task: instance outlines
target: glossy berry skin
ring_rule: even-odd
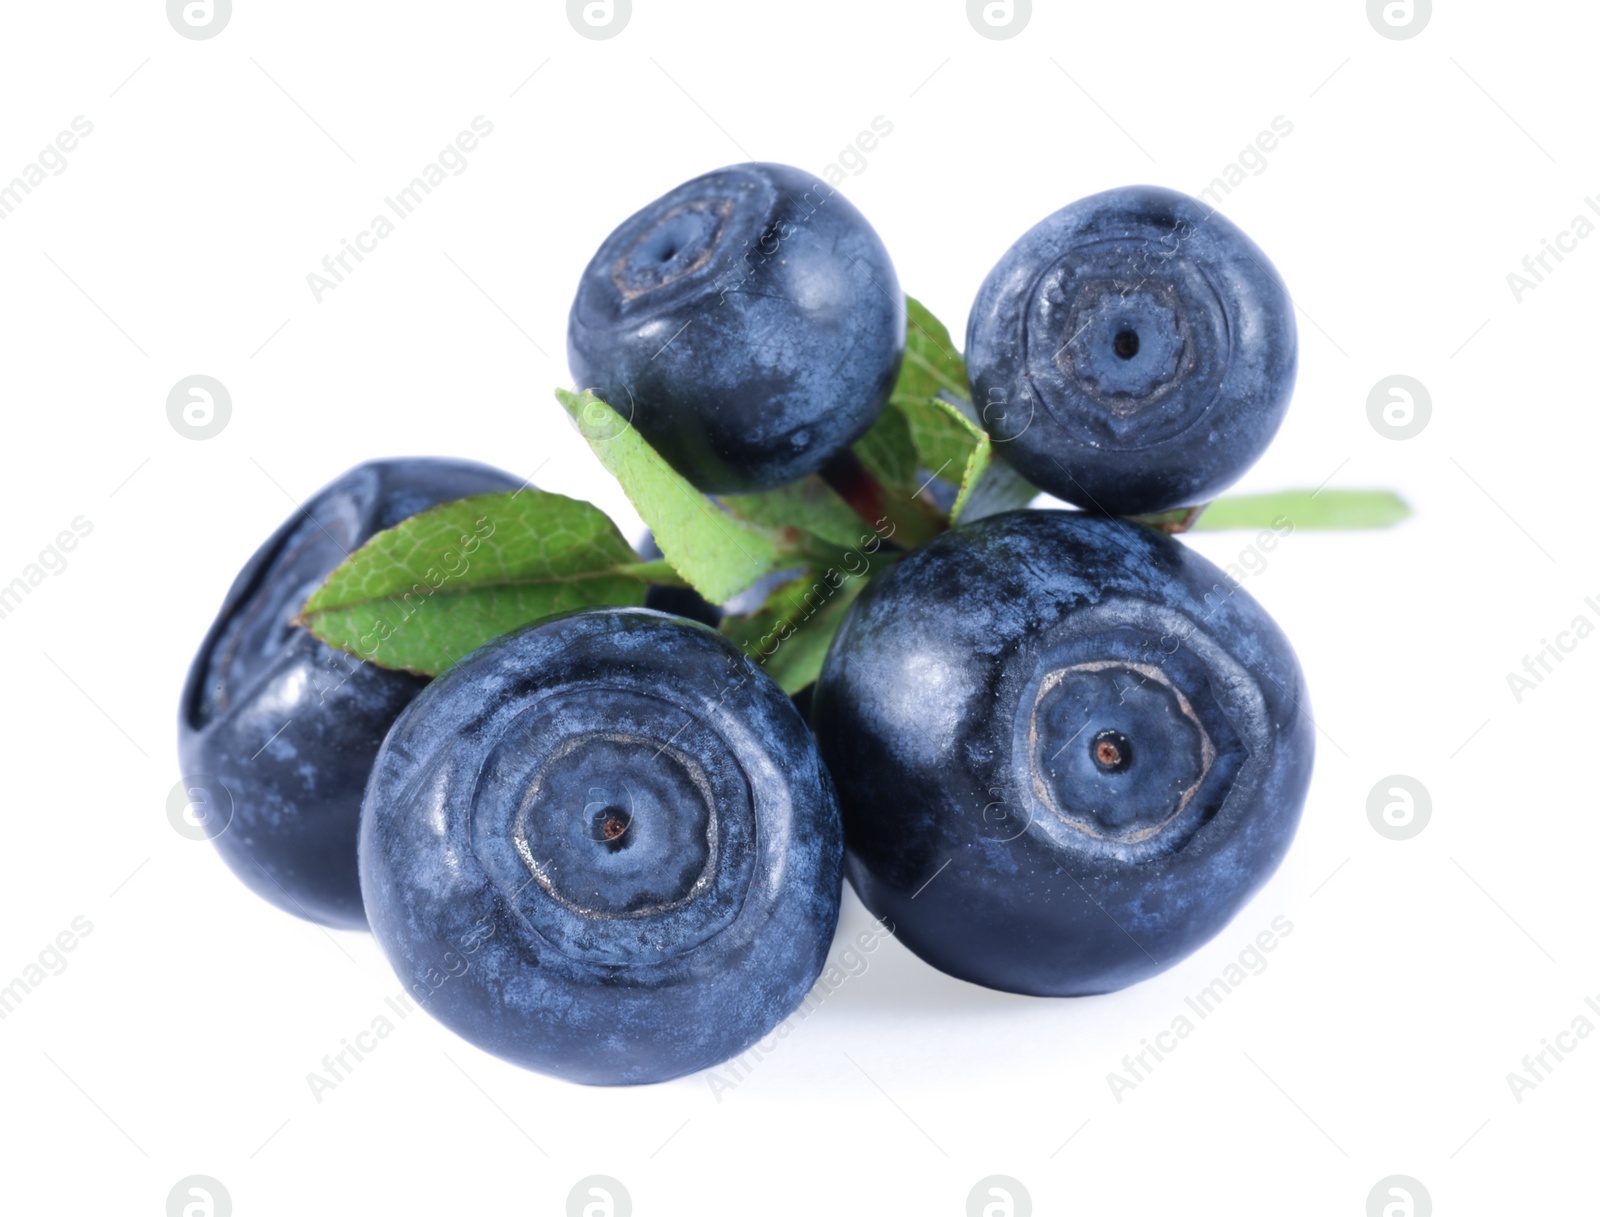
[[[1080,200],[1047,217],[1018,240],[988,274],[970,313],[966,355],[973,398],[1005,460],[1040,488],[1089,511],[1134,516],[1205,503],[1239,478],[1260,456],[1278,429],[1290,400],[1298,360],[1294,311],[1284,284],[1262,251],[1234,224],[1195,198],[1155,186],[1118,188]]]
[[[426,458],[374,461],[353,468],[315,495],[262,545],[236,578],[188,673],[180,706],[179,757],[185,778],[214,778],[231,797],[232,819],[213,843],[236,875],[257,894],[286,911],[328,927],[365,929],[355,853],[360,802],[371,764],[392,721],[428,682],[424,677],[379,668],[324,644],[291,622],[326,576],[369,537],[433,505],[477,494],[516,490],[522,481],[490,467],[462,461]]]
[[[382,748],[366,797],[361,827],[360,876],[373,931],[398,974],[429,1012],[474,1045],[524,1067],[586,1084],[658,1082],[717,1064],[762,1038],[799,1004],[823,966],[840,907],[842,844],[836,799],[805,725],[781,689],[712,629],[648,610],[593,609],[547,619],[484,646],[438,678],[400,717]]]
[[[1302,674],[1289,644],[1265,611],[1216,567],[1172,539],[1136,524],[1075,512],[1031,511],[994,516],[939,537],[876,579],[851,608],[816,686],[813,720],[821,751],[839,786],[848,849],[846,873],[868,909],[897,926],[900,941],[951,975],[998,989],[1043,996],[1110,992],[1159,973],[1217,934],[1279,865],[1298,823],[1312,768],[1313,735]]]
[[[892,391],[903,352],[905,325],[901,291],[887,251],[869,223],[835,188],[800,170],[777,164],[748,163],[717,170],[682,184],[629,218],[606,239],[584,272],[569,318],[568,358],[575,381],[613,405],[684,476],[708,494],[766,490],[812,473],[869,429]]]

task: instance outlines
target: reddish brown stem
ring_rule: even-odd
[[[909,551],[948,529],[948,521],[918,495],[908,496],[891,490],[878,481],[853,453],[847,450],[832,458],[820,471],[820,476],[863,520],[882,535]]]

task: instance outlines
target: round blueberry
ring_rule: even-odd
[[[366,928],[354,853],[361,796],[380,743],[393,720],[428,682],[424,677],[379,668],[324,644],[293,623],[308,597],[347,556],[376,533],[440,503],[474,495],[516,490],[521,480],[486,466],[443,458],[373,461],[350,470],[311,498],[254,554],[235,580],[187,675],[179,715],[179,757],[184,776],[206,775],[221,783],[233,800],[233,820],[213,842],[234,873],[257,894],[286,911],[330,927]]]
[[[870,428],[893,389],[903,351],[905,323],[902,296],[889,254],[868,222],[835,188],[800,170],[777,164],[748,163],[721,169],[684,183],[629,218],[607,238],[584,272],[569,318],[568,355],[573,377],[618,409],[681,474],[707,493],[740,493],[770,488],[811,474]]]
[[[842,844],[835,794],[804,723],[779,687],[712,629],[650,610],[592,609],[546,620],[489,643],[439,677],[396,721],[374,767],[361,822],[360,878],[373,931],[402,980],[433,1015],[478,1047],[529,1069],[592,1084],[651,1083],[706,1068],[746,1050],[796,1007],[821,971],[839,912]]]
[[[1213,937],[1279,865],[1298,823],[1312,768],[1313,735],[1302,674],[1290,645],[1264,610],[1216,567],[1167,536],[1138,524],[1075,512],[1034,511],[994,516],[936,538],[876,579],[851,608],[816,685],[813,719],[820,750],[838,785],[848,851],[845,871],[868,909],[895,925],[905,945],[945,972],[994,988],[1043,996],[1109,992],[1154,975]]]
[[[1003,458],[1043,490],[1090,511],[1132,516],[1201,504],[1237,480],[1260,456],[1278,429],[1290,400],[1298,357],[1292,302],[1278,274],[1258,247],[1234,224],[1197,200],[1169,189],[1142,186],[1114,189],[1073,203],[1040,222],[1011,247],[985,279],[970,313],[966,356],[973,395]]]

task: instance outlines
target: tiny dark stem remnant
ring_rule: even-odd
[[[1125,771],[1133,761],[1131,743],[1124,734],[1113,729],[1107,729],[1096,734],[1090,742],[1090,751],[1095,764],[1104,772],[1115,773]]]
[[[1190,530],[1198,520],[1209,504],[1202,505],[1190,508],[1173,510],[1153,515],[1129,517],[1166,535],[1180,535]]]
[[[629,830],[631,826],[631,818],[622,807],[610,806],[602,809],[594,815],[592,822],[594,840],[604,845],[608,851],[614,852],[625,848],[629,843]]]
[[[1113,340],[1113,349],[1116,355],[1124,360],[1130,360],[1138,354],[1140,347],[1140,341],[1137,332],[1125,329],[1117,333]]]

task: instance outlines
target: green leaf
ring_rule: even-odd
[[[965,364],[944,326],[919,302],[907,296],[907,356],[890,402],[892,410],[903,417],[920,467],[914,485],[919,486],[931,474],[961,488],[952,511],[952,522],[969,521],[1027,505],[1039,492],[994,455],[984,422],[969,399]]]
[[[863,543],[858,536],[854,543],[828,553],[824,542],[814,541],[809,561],[796,577],[788,579],[772,590],[760,608],[745,616],[725,618],[720,629],[792,695],[814,682],[848,608],[874,575],[899,559],[902,551],[883,545],[879,537]]]
[[[945,326],[924,306],[914,298],[905,296],[907,330],[905,359],[896,392],[930,399],[942,391],[965,400],[969,393],[967,374],[963,358],[955,346]]]
[[[689,586],[664,558],[634,562],[623,569],[627,573],[651,585],[668,587],[685,588]]]
[[[956,484],[976,442],[978,428],[971,416],[954,403],[966,403],[968,391],[965,363],[953,344],[945,327],[921,303],[908,296],[906,354],[889,405],[904,417],[921,468]]]
[[[321,640],[380,666],[434,675],[493,638],[548,615],[593,605],[642,605],[647,584],[632,570],[640,559],[607,516],[589,503],[526,487],[514,493],[477,496],[442,504],[375,535],[335,570],[307,602],[298,622]]]
[[[956,483],[976,444],[976,433],[982,431],[958,407],[945,399],[932,397],[918,400],[891,399],[891,406],[905,417],[920,466],[929,474]]]
[[[755,494],[722,496],[719,500],[726,509],[742,519],[767,529],[800,528],[816,537],[847,549],[863,543],[863,534],[871,535],[853,509],[820,477],[814,475],[771,491]]]
[[[962,492],[951,510],[952,521],[958,519],[964,506],[963,499],[989,462],[989,447],[987,434],[956,405],[940,397],[934,397],[913,408],[914,415],[911,428],[928,473],[960,487]]]
[[[1039,492],[1002,462],[995,460],[990,436],[958,406],[942,398],[933,398],[927,407],[926,417],[944,419],[940,425],[948,435],[961,437],[960,463],[935,474],[959,486],[959,491],[950,513],[951,523],[969,522],[997,512],[1026,506]]]
[[[867,583],[867,572],[852,574],[836,566],[822,569],[809,568],[775,588],[761,608],[747,616],[724,620],[721,630],[791,696],[814,682],[820,673],[824,659],[850,605]]]
[[[918,472],[918,454],[906,415],[893,404],[883,409],[874,425],[852,448],[856,456],[878,482],[904,495],[914,494],[921,487],[922,479]]]
[[[914,547],[944,529],[948,520],[923,491],[934,476],[960,487],[983,433],[956,402],[963,402],[967,391],[965,366],[945,327],[916,299],[906,296],[906,347],[899,374],[888,403],[870,431],[851,448],[867,476],[844,486],[833,480],[851,509],[872,527],[891,522],[898,543]]]
[[[1003,460],[991,460],[974,487],[964,491],[965,499],[959,510],[959,523],[970,523],[987,516],[1024,508],[1042,492],[1025,479]]]
[[[709,601],[720,604],[766,574],[793,564],[782,555],[778,539],[767,530],[723,513],[670,466],[620,414],[591,392],[574,393],[558,389],[555,394],[605,468],[612,473],[649,528],[668,563]]]
[[[988,435],[980,431],[978,443],[969,454],[962,474],[958,495],[951,508],[950,517],[952,524],[962,522],[973,494],[990,465],[992,457],[992,450]]]
[[[1324,489],[1318,491],[1296,490],[1271,493],[1222,497],[1208,506],[1193,527],[1197,530],[1259,529],[1281,527],[1285,520],[1297,530],[1364,530],[1390,527],[1412,515],[1411,508],[1397,493],[1384,490],[1342,490]]]

